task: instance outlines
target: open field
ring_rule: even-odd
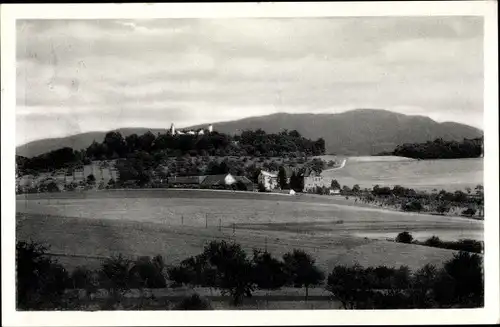
[[[346,166],[341,169],[328,171],[323,172],[325,176],[331,176],[337,179],[341,185],[346,185],[351,187],[355,184],[359,184],[361,188],[371,188],[375,185],[388,186],[401,185],[401,186],[430,191],[434,189],[440,190],[444,189],[448,191],[463,190],[467,187],[473,188],[479,184],[484,184],[483,179],[483,158],[465,159],[431,160],[417,160],[400,157],[383,156],[379,157],[353,157],[347,158]],[[330,156],[321,157],[326,160],[334,159],[336,157]]]
[[[400,244],[385,240],[385,234],[407,230],[412,233],[431,233],[443,239],[456,239],[475,233],[482,236],[483,222],[468,219],[396,212],[316,201],[317,197],[302,197],[301,201],[289,201],[290,197],[277,195],[269,199],[265,197],[257,198],[254,194],[193,191],[190,197],[175,197],[172,191],[169,197],[134,197],[120,198],[103,196],[112,192],[92,192],[102,195],[83,199],[45,199],[17,200],[17,239],[30,238],[52,244],[51,252],[58,255],[59,261],[72,267],[83,264],[97,266],[103,258],[120,253],[131,256],[162,254],[168,263],[175,263],[187,257],[201,252],[205,243],[214,239],[236,240],[250,253],[253,248],[267,249],[272,253],[280,256],[294,248],[301,248],[311,253],[326,272],[338,264],[350,264],[357,262],[365,266],[382,265],[394,266],[407,265],[412,269],[417,269],[428,263],[439,265],[452,256],[453,251],[408,244]],[[244,197],[255,196],[252,200]],[[133,191],[136,196],[141,192]]]
[[[18,196],[17,211],[23,213],[95,219],[159,223],[167,226],[204,227],[223,227],[232,228],[234,223],[237,229],[268,230],[317,235],[368,233],[398,233],[402,231],[433,233],[441,238],[454,240],[466,237],[473,233],[482,237],[483,227],[482,222],[465,218],[408,213],[386,210],[358,204],[341,198],[302,194],[298,196],[242,192],[232,192],[201,190],[181,190],[168,189],[158,190],[104,191],[76,193],[72,192],[53,194],[28,195],[27,200],[23,200],[23,196]],[[47,195],[53,197],[60,195],[61,198],[43,198]]]
[[[91,220],[87,219],[33,215],[18,215],[17,224],[17,239],[31,239],[51,244],[50,253],[54,254],[61,263],[71,269],[82,264],[96,269],[103,259],[119,253],[132,257],[161,254],[168,264],[175,264],[190,256],[201,253],[206,242],[216,239],[229,241],[233,240],[241,244],[250,255],[253,248],[266,249],[273,254],[280,256],[294,248],[304,249],[315,257],[319,266],[325,271],[331,270],[335,265],[359,263],[365,266],[383,265],[392,266],[407,265],[412,269],[417,269],[428,263],[439,265],[452,256],[453,251],[414,245],[367,239],[346,233],[340,233],[328,235],[311,235],[292,232],[258,229],[236,228],[233,235],[232,228],[221,228],[220,232],[217,227],[204,228],[183,226],[170,226],[156,223],[108,220],[104,219]]]

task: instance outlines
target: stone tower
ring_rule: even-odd
[[[210,134],[213,130],[213,127],[211,123],[208,127],[208,131]]]
[[[170,129],[171,134],[174,135],[175,135],[176,132],[174,124],[172,122]]]

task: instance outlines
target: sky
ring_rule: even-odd
[[[483,19],[479,17],[413,17],[243,18],[131,20],[22,20],[17,22],[16,137],[16,145],[34,140],[123,127],[168,128],[172,122],[179,127],[282,112],[295,113],[336,113],[359,108],[385,109],[406,114],[427,116],[439,122],[453,121],[483,128]]]

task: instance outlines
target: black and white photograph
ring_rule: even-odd
[[[9,220],[13,265],[1,267],[12,270],[13,307],[16,312],[132,312],[227,311],[237,312],[285,310],[335,315],[352,310],[379,312],[410,309],[492,309],[485,300],[498,301],[498,261],[487,269],[485,256],[498,253],[498,223],[498,169],[498,126],[498,102],[486,99],[492,92],[486,91],[487,55],[486,9],[496,9],[496,3],[477,2],[483,11],[430,15],[290,15],[167,16],[101,16],[95,4],[96,17],[66,16],[63,9],[48,17],[17,17],[12,20],[13,51],[12,109],[2,105],[2,167],[5,147],[12,147],[11,173],[16,182],[1,194],[11,192],[11,215],[2,214],[2,226]],[[12,111],[12,132],[7,140],[3,130],[4,110]]]

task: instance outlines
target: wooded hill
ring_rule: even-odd
[[[296,130],[306,138],[313,140],[321,138],[325,140],[325,151],[330,154],[345,155],[372,155],[384,151],[393,151],[397,145],[405,143],[420,143],[441,138],[447,141],[460,141],[465,138],[471,139],[483,136],[483,131],[467,125],[450,122],[439,123],[427,117],[405,115],[385,110],[365,109],[358,109],[336,114],[296,114],[280,113],[225,122],[213,122],[214,130],[222,134],[233,135],[239,135],[244,130],[256,130],[261,129],[267,133],[277,134],[285,130]],[[17,147],[16,154],[30,158],[60,148],[67,147],[77,150],[86,149],[93,141],[102,142],[107,132],[91,132],[60,138],[38,140]],[[167,129],[135,128],[121,128],[117,130],[124,137],[134,134],[141,135],[150,132],[154,135],[166,133]],[[206,126],[207,124],[185,128],[195,130]],[[169,126],[170,121],[164,125]]]
[[[216,156],[220,157],[231,156],[277,157],[286,156],[313,156],[325,154],[325,142],[321,138],[315,141],[304,138],[296,131],[284,131],[277,134],[268,134],[261,130],[255,131],[244,131],[239,135],[233,136],[217,132],[201,135],[172,135],[167,133],[155,135],[150,132],[140,135],[134,134],[124,137],[120,133],[115,131],[107,133],[102,143],[95,141],[84,150],[77,150],[67,147],[59,149],[31,158],[20,156],[16,157],[17,168],[20,173],[25,173],[29,171],[44,171],[75,166],[89,163],[94,160],[110,160],[123,158],[134,159],[147,157],[154,161],[158,162],[167,157],[188,155],[193,156]]]

